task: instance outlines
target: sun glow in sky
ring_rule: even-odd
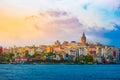
[[[55,41],[57,40],[64,41],[71,41],[75,40],[76,41],[80,41],[80,39],[82,32],[85,32],[87,37],[87,41],[92,42],[99,42],[104,44],[113,45],[120,47],[120,37],[117,35],[120,35],[120,0],[0,0],[0,45],[6,47],[15,45],[20,46],[30,45],[35,44],[37,45],[42,44],[51,44]]]

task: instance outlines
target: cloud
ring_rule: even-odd
[[[47,13],[51,16],[55,17],[66,16],[68,13],[64,11],[47,11]]]
[[[64,11],[58,12],[58,10],[57,13],[65,13],[68,15],[62,15],[59,17],[53,15],[53,14],[51,16],[51,13],[55,13],[54,12],[56,13],[56,11],[51,12],[45,11],[45,12],[40,12],[40,14],[41,14],[42,13],[42,15],[39,15],[39,14],[37,15],[32,16],[32,17],[26,19],[31,22],[30,23],[28,21],[28,24],[34,25],[33,26],[36,30],[37,31],[41,34],[44,34],[50,37],[51,40],[55,41],[57,39],[62,41],[67,40],[75,40],[80,41],[80,38],[83,32],[85,32],[87,36],[87,40],[90,41],[100,42],[105,43],[105,42],[109,43],[110,41],[110,40],[103,37],[103,35],[106,31],[107,30],[103,27],[99,28],[99,26],[97,30],[97,25],[94,26],[89,28],[89,27],[85,25],[87,24],[85,24],[81,22],[80,23],[81,19],[80,21],[79,18],[70,13],[66,11]],[[40,37],[43,38],[45,37]],[[45,22],[44,20],[45,18]],[[30,21],[32,21],[34,22],[32,22]]]

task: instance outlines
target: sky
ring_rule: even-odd
[[[37,45],[46,44],[44,45],[53,44],[57,39],[61,42],[66,41],[75,41],[80,42],[80,39],[83,32],[85,33],[87,38],[87,42],[99,42],[106,45],[113,45],[117,47],[120,47],[120,36],[119,38],[120,32],[120,0],[0,0],[0,45],[4,47],[7,47],[15,45],[18,46],[33,45],[33,44]]]

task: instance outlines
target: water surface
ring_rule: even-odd
[[[120,65],[20,65],[4,64],[0,64],[0,80],[120,80]]]

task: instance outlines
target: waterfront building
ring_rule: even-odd
[[[0,53],[3,53],[3,48],[4,47],[0,46]]]
[[[8,54],[10,53],[10,49],[6,48],[3,48],[3,53]]]
[[[85,55],[84,56],[88,54],[88,48],[86,47],[82,47],[78,48],[79,50],[79,56],[81,55]]]
[[[36,49],[34,48],[30,48],[28,51],[28,52],[30,55],[34,55],[36,51]]]
[[[117,53],[117,58],[116,62],[119,63],[120,63],[120,49],[116,49],[118,50]]]
[[[106,49],[107,48],[103,47],[101,49],[101,56],[106,57],[107,56],[106,53],[107,55]]]
[[[63,43],[62,41],[62,47],[68,46],[69,42],[68,41],[64,41]]]
[[[45,51],[42,49],[41,49],[39,47],[35,49],[37,50],[35,52],[39,53],[37,54],[41,54]]]
[[[80,48],[79,51],[79,55],[84,55],[85,51],[84,53],[85,49],[84,51],[85,48]]]
[[[53,52],[53,48],[51,46],[47,46],[46,48],[46,52]]]

